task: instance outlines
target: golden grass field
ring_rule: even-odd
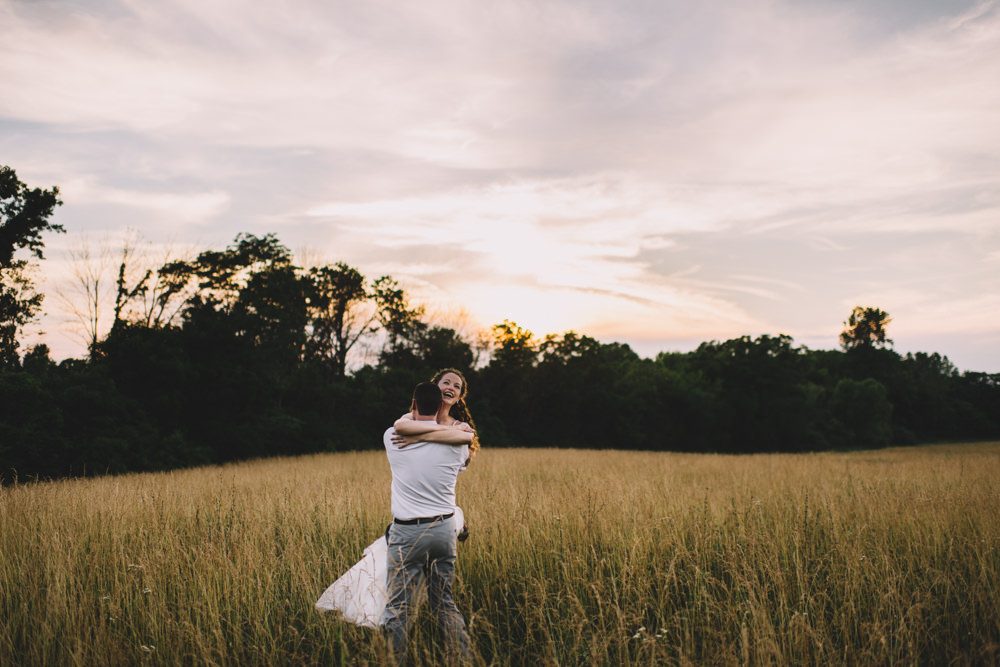
[[[792,664],[797,665],[996,664],[1000,650],[1000,442],[841,453],[730,456],[604,451],[485,449],[459,481],[459,497],[473,534],[459,549],[457,597],[482,665]],[[389,472],[384,453],[374,451],[271,460],[174,472],[19,485],[0,489],[0,665],[269,665],[384,664],[388,655],[378,633],[317,613],[312,605],[329,583],[354,563],[389,521]],[[436,664],[442,657],[433,620],[425,608],[412,633],[411,648],[416,664]]]

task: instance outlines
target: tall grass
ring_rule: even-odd
[[[473,534],[459,549],[457,596],[481,663],[499,665],[578,664],[995,664],[1000,652],[1000,443],[805,455],[725,456],[554,450],[485,450],[459,481],[459,496]],[[389,472],[383,453],[371,452],[264,461],[176,472],[22,485],[0,489],[0,664],[218,664],[384,664],[387,651],[378,633],[318,614],[312,605],[327,585],[355,562],[389,520]],[[417,662],[435,664],[442,656],[434,621],[426,611],[416,622],[411,649]]]

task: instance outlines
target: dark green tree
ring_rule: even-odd
[[[845,377],[839,381],[833,391],[831,402],[833,414],[839,425],[846,429],[848,437],[847,442],[855,446],[885,446],[890,444],[892,432],[891,422],[892,406],[888,399],[885,387],[875,379],[869,377],[859,382]]]
[[[63,226],[49,221],[55,208],[62,204],[57,186],[50,190],[32,189],[17,179],[15,171],[7,166],[0,166],[0,368],[11,368],[18,364],[18,336],[24,325],[32,321],[41,307],[43,295],[37,292],[30,273],[32,264],[27,260],[15,258],[18,250],[27,249],[30,255],[39,260],[44,259],[42,234],[47,231],[64,232]]]
[[[197,290],[187,301],[187,308],[199,308],[205,306],[228,313],[239,307],[240,293],[254,276],[269,269],[291,266],[291,252],[271,234],[260,237],[250,234],[239,234],[231,245],[222,251],[204,251],[193,261],[178,260],[167,265],[160,271],[173,286],[171,292],[182,292],[190,280],[197,281]]]
[[[524,371],[531,378],[519,395],[526,401],[522,409],[530,421],[526,427],[529,441],[543,444],[580,447],[610,447],[626,449],[640,448],[642,435],[634,418],[642,407],[636,402],[637,392],[646,389],[637,387],[632,369],[638,365],[639,358],[628,346],[617,343],[602,344],[594,338],[571,331],[560,335],[547,335],[538,346],[540,358],[536,368]]]
[[[414,341],[428,329],[427,325],[419,319],[425,314],[422,306],[412,307],[404,290],[399,286],[397,281],[388,276],[382,276],[372,284],[371,295],[376,305],[378,321],[387,336],[383,350],[383,355],[391,356]]]
[[[477,391],[477,424],[490,441],[506,444],[537,443],[539,434],[531,430],[530,425],[534,422],[527,388],[537,389],[538,344],[532,332],[509,320],[504,321],[490,328],[483,341],[490,351],[490,361],[479,375]]]
[[[538,347],[542,363],[556,363],[567,364],[572,360],[591,356],[599,352],[601,345],[597,340],[585,335],[580,335],[573,331],[569,331],[560,336],[548,333]]]
[[[535,365],[539,352],[538,345],[531,331],[523,328],[508,319],[495,325],[491,328],[489,337],[492,349],[492,358],[489,366],[512,372],[518,372]]]
[[[691,356],[691,363],[703,374],[715,397],[715,421],[726,429],[717,447],[733,451],[747,451],[804,449],[813,444],[806,439],[806,424],[810,418],[807,396],[804,386],[801,364],[802,350],[793,347],[791,336],[780,334],[776,336],[762,335],[754,339],[746,336],[721,342],[702,343]]]
[[[841,346],[846,350],[862,348],[883,348],[892,345],[892,340],[887,337],[886,329],[891,320],[888,313],[878,308],[856,306],[852,311],[848,319],[844,324],[845,328],[840,335]]]
[[[371,296],[366,280],[359,270],[341,261],[333,265],[311,268],[307,274],[307,293],[310,327],[307,351],[310,358],[326,364],[336,377],[345,377],[348,354],[357,342],[377,329],[378,308],[368,307]]]

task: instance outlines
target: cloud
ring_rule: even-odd
[[[811,335],[838,325],[858,297],[871,297],[917,332],[944,326],[990,329],[984,318],[961,318],[948,308],[983,308],[995,295],[996,221],[1000,208],[1000,15],[996,3],[916,3],[903,0],[711,3],[546,1],[537,3],[397,2],[257,4],[193,1],[14,2],[0,3],[0,148],[22,176],[61,183],[67,203],[59,215],[85,230],[120,223],[213,234],[222,244],[239,232],[279,232],[285,243],[406,280],[430,300],[468,309],[487,324],[507,315],[542,330],[573,328],[615,335],[712,337],[780,331]],[[929,296],[919,304],[907,290],[916,284]]]
[[[211,221],[225,211],[230,202],[229,194],[222,191],[172,193],[166,192],[146,192],[109,187],[99,186],[80,181],[68,182],[60,188],[62,197],[80,205],[110,204],[144,212],[148,216],[177,223],[203,223]]]
[[[491,255],[498,267],[531,267],[532,275],[563,275],[565,280],[573,280],[583,267],[572,265],[577,261],[633,258],[642,247],[669,247],[672,243],[664,237],[671,233],[709,228],[718,221],[696,215],[696,207],[679,196],[676,200],[656,186],[610,175],[593,175],[582,178],[525,181],[515,180],[473,188],[463,188],[427,196],[364,202],[329,202],[312,207],[306,215],[333,220],[346,233],[369,237],[372,243],[384,247],[403,246],[438,238],[472,251]]]
[[[667,326],[695,326],[704,331],[710,322],[747,323],[755,320],[718,297],[701,294],[673,276],[658,276],[641,258],[640,253],[669,251],[675,244],[667,238],[671,233],[707,231],[714,223],[689,214],[692,204],[650,185],[607,176],[597,178],[507,183],[478,189],[463,189],[430,197],[360,203],[330,202],[310,210],[310,215],[327,220],[353,242],[383,248],[392,263],[380,265],[408,283],[423,299],[459,299],[449,305],[464,305],[486,325],[516,313],[522,325],[548,332],[565,330],[578,322],[592,329],[606,329],[606,320],[644,331]],[[435,238],[439,243],[434,265],[452,267],[451,271],[428,272],[425,261]]]
[[[513,4],[484,9],[442,0],[409,7],[383,3],[320,5],[295,1],[282,9],[174,0],[170,3],[123,3],[100,15],[75,11],[56,20],[50,5],[15,3],[4,11],[2,76],[11,91],[0,104],[4,116],[53,123],[159,132],[223,145],[302,146],[335,151],[376,150],[396,158],[461,169],[539,169],[574,172],[627,170],[681,184],[708,180],[721,188],[768,182],[827,196],[848,186],[863,195],[936,181],[970,152],[982,151],[984,132],[994,147],[1000,140],[993,115],[998,95],[998,16],[993,10],[936,23],[884,43],[866,39],[860,18],[817,5],[804,9],[767,1],[697,7],[546,2],[538,7]]]

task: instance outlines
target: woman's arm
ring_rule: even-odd
[[[402,447],[420,442],[431,442],[448,445],[457,446],[464,446],[470,444],[472,439],[472,434],[456,429],[447,429],[443,430],[432,431],[422,435],[412,435],[404,436],[398,434],[392,437],[392,442]]]
[[[452,430],[459,430],[468,433],[474,433],[473,429],[467,424],[463,422],[457,422],[451,425],[447,425],[439,424],[434,421],[421,421],[415,420],[407,415],[402,417],[395,422],[393,426],[396,431],[402,435],[421,435],[437,431]]]
[[[423,441],[452,445],[465,445],[470,443],[474,435],[472,428],[467,424],[460,422],[450,426],[438,424],[431,421],[419,421],[404,417],[396,421],[394,425],[397,434],[392,440],[403,446]]]

